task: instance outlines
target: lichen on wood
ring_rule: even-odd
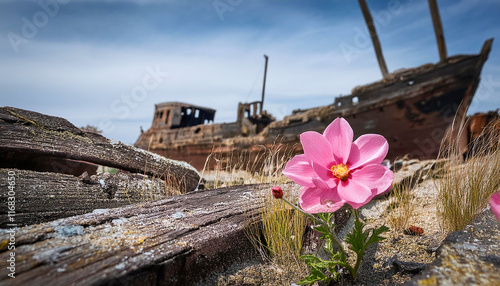
[[[150,285],[191,285],[206,277],[215,270],[223,269],[235,263],[256,255],[255,251],[245,235],[245,228],[249,220],[258,219],[260,208],[258,202],[264,191],[269,190],[269,185],[251,185],[220,189],[200,191],[153,202],[135,204],[113,209],[99,209],[87,214],[61,219],[55,221],[16,229],[16,280],[5,276],[0,277],[0,284],[6,283],[7,279],[15,285],[106,285],[111,284],[144,285],[145,281]],[[0,243],[0,266],[4,267],[10,251],[6,249],[5,243]],[[5,230],[0,233],[0,242],[8,241],[9,235]]]

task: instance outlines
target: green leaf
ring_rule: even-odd
[[[323,280],[323,281],[327,279],[329,277],[326,277],[320,270],[319,272],[315,271],[311,271],[312,273],[296,283],[299,285],[309,284],[310,285],[317,281]]]
[[[363,232],[363,228],[365,225],[364,223],[358,220],[355,220],[355,224],[353,229],[351,233],[347,234],[346,238],[346,242],[350,244],[351,246],[349,248],[358,254],[363,251],[365,246],[365,242],[369,234],[369,232]]]
[[[331,221],[334,216],[334,213],[319,213],[317,214],[319,218],[325,222],[330,226],[331,225]]]
[[[330,258],[331,261],[339,261],[343,263],[347,262],[346,261],[346,258],[342,255],[340,251],[337,251],[337,252],[333,254]]]
[[[331,273],[333,277],[332,277],[334,281],[337,281],[339,274],[340,273],[336,271],[335,267],[337,264],[333,265],[331,265],[327,270]]]
[[[384,240],[386,238],[379,236],[384,232],[390,231],[389,230],[389,228],[384,225],[383,224],[380,228],[376,229],[374,229],[371,236],[366,243],[365,247],[366,247],[371,244],[377,242]]]
[[[333,249],[332,251],[331,247],[325,246],[323,248],[325,252],[330,256],[328,257],[332,257],[334,254]]]
[[[329,261],[321,259],[313,255],[304,255],[300,257],[302,258],[309,267],[311,274],[298,282],[296,284],[311,284],[317,281],[323,281],[328,284],[332,279],[337,280],[339,274],[335,268],[337,264],[343,267],[348,266],[345,261],[340,261],[341,256],[340,251],[336,253],[331,255],[331,260]],[[325,275],[324,270],[328,271],[332,275]]]
[[[313,226],[314,230],[315,230],[325,235],[328,235],[329,234],[329,230],[328,227],[327,227],[323,225]]]
[[[311,284],[315,282],[320,280],[324,281],[328,283],[331,279],[323,273],[323,269],[325,269],[329,267],[330,262],[328,261],[323,260],[313,255],[304,255],[300,257],[302,258],[310,268],[310,270],[311,274],[298,282],[297,284]]]
[[[330,283],[331,279],[331,278],[323,274],[324,273],[320,270],[316,269],[315,271],[311,270],[311,274],[308,276],[297,282],[298,285],[308,284],[310,285],[317,281],[323,281],[327,284]],[[338,275],[338,273],[333,273],[335,280]]]
[[[313,262],[319,262],[322,260],[317,257],[313,255],[303,255],[299,257],[305,261],[305,263],[309,264]]]

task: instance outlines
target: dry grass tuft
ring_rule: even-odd
[[[388,211],[389,213],[387,217],[389,226],[396,231],[402,231],[406,229],[410,226],[410,220],[414,217],[416,209],[417,200],[415,195],[413,189],[419,187],[419,183],[428,176],[431,170],[426,171],[422,170],[417,173],[419,175],[404,180],[400,183],[393,183],[392,190],[390,191]]]
[[[271,192],[262,199],[263,208],[261,212],[262,224],[254,224],[247,229],[247,235],[250,240],[259,251],[264,259],[270,262],[283,270],[283,274],[292,281],[296,281],[309,273],[307,267],[300,258],[302,247],[304,234],[307,222],[306,216],[294,210],[281,200],[272,198]],[[293,194],[296,200],[298,194]],[[291,194],[288,191],[288,198]]]
[[[293,264],[297,264],[300,254],[302,246],[303,236],[306,220],[304,215],[292,209],[281,200],[277,200],[270,196],[266,196],[262,213],[263,233],[267,243],[266,247],[270,255],[274,258],[277,263],[282,264],[292,262]]]
[[[170,166],[163,170],[152,170],[153,175],[149,179],[148,175],[148,160],[146,159],[144,167],[144,178],[140,187],[139,185],[141,197],[140,201],[144,202],[156,200],[167,197],[184,194],[186,193],[186,187],[187,183],[185,177],[178,178],[175,174],[175,172],[171,172]],[[155,182],[161,177],[166,187],[161,191]],[[148,147],[148,152],[152,142],[152,138],[151,137]],[[127,194],[128,197],[128,191]]]
[[[214,150],[208,157],[201,175],[207,180],[207,189],[246,184],[258,184],[262,183],[277,184],[282,184],[289,181],[286,177],[282,175],[282,171],[285,167],[287,162],[294,156],[293,152],[294,148],[287,148],[283,145],[275,142],[273,145],[267,148],[263,146],[257,150],[244,150],[236,151],[232,149],[228,152],[227,150],[219,151]]]
[[[388,223],[391,228],[397,231],[401,231],[409,227],[409,223],[414,214],[415,208],[416,199],[411,191],[411,182],[407,183],[394,185],[389,199],[390,201],[388,209]]]
[[[296,281],[308,274],[308,269],[300,257],[306,225],[306,217],[302,214],[297,212],[280,200],[274,198],[271,193],[271,187],[261,201],[261,219],[257,222],[252,221],[246,229],[246,235],[260,253],[264,260],[274,265],[276,269],[280,269],[280,279],[285,278],[290,281]],[[207,160],[202,175],[207,181],[206,188],[215,188],[246,184],[262,184],[283,185],[291,181],[281,174],[287,163],[294,155],[294,148],[286,148],[284,144],[275,143],[269,148],[262,146],[260,150],[227,151],[213,151]],[[285,196],[292,201],[297,200],[299,191],[290,191],[285,189]],[[212,170],[207,166],[213,166]]]
[[[437,209],[438,215],[441,220],[441,227],[443,231],[457,231],[462,229],[474,220],[479,213],[488,203],[490,196],[500,187],[500,146],[499,125],[494,123],[487,126],[480,135],[470,144],[472,152],[464,155],[458,147],[458,142],[442,146],[441,153],[449,159],[448,163],[444,168],[444,175],[440,180],[436,180],[435,183],[438,189],[438,202]]]

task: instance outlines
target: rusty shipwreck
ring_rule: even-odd
[[[302,148],[298,141],[300,133],[311,130],[321,132],[335,117],[343,117],[348,120],[354,131],[355,138],[366,133],[375,133],[383,135],[389,142],[390,148],[387,158],[391,160],[407,155],[411,158],[425,159],[437,157],[442,139],[452,126],[458,126],[464,118],[478,86],[483,65],[488,57],[493,39],[486,40],[479,54],[447,56],[437,8],[430,6],[439,47],[440,61],[434,64],[427,64],[414,68],[398,70],[388,74],[372,20],[364,1],[359,1],[371,35],[383,77],[380,81],[354,88],[350,95],[337,97],[332,104],[305,110],[296,110],[278,122],[263,109],[265,84],[265,76],[261,101],[239,104],[237,110],[237,122],[214,124],[215,109],[176,102],[167,102],[156,105],[152,126],[140,135],[134,146],[157,153],[168,158],[187,161],[199,170],[206,167],[207,158],[211,153],[225,154],[234,158],[246,158],[251,161],[256,156],[239,156],[243,153],[261,152],[262,148],[278,148],[293,154],[302,153]]]

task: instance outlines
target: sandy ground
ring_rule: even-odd
[[[399,230],[393,229],[384,234],[385,240],[372,245],[366,250],[365,255],[357,276],[356,281],[352,281],[347,275],[341,275],[339,281],[331,285],[398,285],[407,281],[435,259],[435,251],[447,235],[441,231],[438,220],[436,208],[437,200],[437,190],[433,179],[426,179],[411,190],[413,211],[409,219],[407,227]],[[297,275],[288,273],[278,265],[263,262],[251,265],[235,273],[219,276],[219,285],[293,285],[297,280]],[[361,213],[366,213],[366,228],[373,228],[384,224],[390,227],[390,204],[394,199],[391,195],[375,200],[366,206],[368,210]],[[423,230],[423,235],[408,235],[403,231],[409,226],[417,226]]]

